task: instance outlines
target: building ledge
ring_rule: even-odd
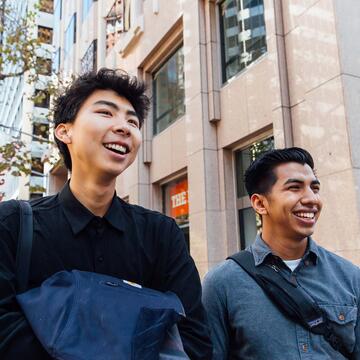
[[[115,46],[117,51],[123,57],[127,56],[127,55],[144,31],[144,16],[142,15],[138,17],[135,23],[129,30],[124,37],[121,38]]]

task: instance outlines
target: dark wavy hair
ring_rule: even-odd
[[[303,165],[308,164],[314,172],[314,162],[312,157],[308,151],[298,147],[292,147],[283,149],[271,150],[264,153],[251,163],[245,174],[245,186],[250,198],[254,193],[263,194],[268,194],[277,179],[274,169],[277,166],[284,163],[293,162],[299,163]]]
[[[88,97],[96,90],[112,90],[129,101],[136,112],[140,122],[141,127],[147,115],[150,105],[150,101],[148,97],[145,93],[146,89],[145,83],[130,75],[122,70],[115,70],[106,68],[102,68],[97,72],[92,72],[86,73],[76,78],[54,102],[54,126],[56,127],[61,123],[73,123],[81,107]],[[71,172],[72,164],[70,154],[67,145],[60,140],[55,138],[56,143],[64,160],[65,165]]]

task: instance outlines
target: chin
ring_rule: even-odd
[[[299,240],[303,240],[304,238],[308,238],[310,236],[315,232],[313,231],[307,231],[305,232],[299,232],[297,233],[297,237]]]

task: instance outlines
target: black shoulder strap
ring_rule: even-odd
[[[323,336],[330,344],[333,348],[347,358],[350,358],[350,354],[346,349],[341,339],[334,333],[328,320],[316,303],[311,297],[298,286],[292,283],[283,277],[276,266],[267,266],[256,267],[253,256],[249,251],[243,250],[227,258],[233,260],[240,266],[253,278],[269,297],[287,317],[300,324],[310,331]]]
[[[32,210],[31,206],[28,202],[24,201],[19,201],[20,213],[20,224],[18,242],[17,252],[16,259],[16,269],[17,289],[18,294],[27,290],[29,270],[30,265],[32,245],[33,229],[33,223]]]

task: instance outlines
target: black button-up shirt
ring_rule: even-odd
[[[97,217],[84,207],[73,195],[67,183],[63,190],[57,195],[31,201],[34,220],[34,234],[29,279],[29,288],[38,287],[46,279],[58,271],[75,269],[100,273],[131,281],[147,287],[163,291],[170,290],[177,294],[182,301],[187,317],[178,325],[185,349],[191,359],[211,359],[211,346],[203,308],[201,302],[201,286],[197,270],[187,250],[183,236],[173,219],[159,213],[126,203],[115,195],[105,217]],[[19,224],[19,207],[16,201],[9,201],[0,204],[0,359],[50,359],[42,348],[25,319],[15,299],[16,288],[15,265]]]

